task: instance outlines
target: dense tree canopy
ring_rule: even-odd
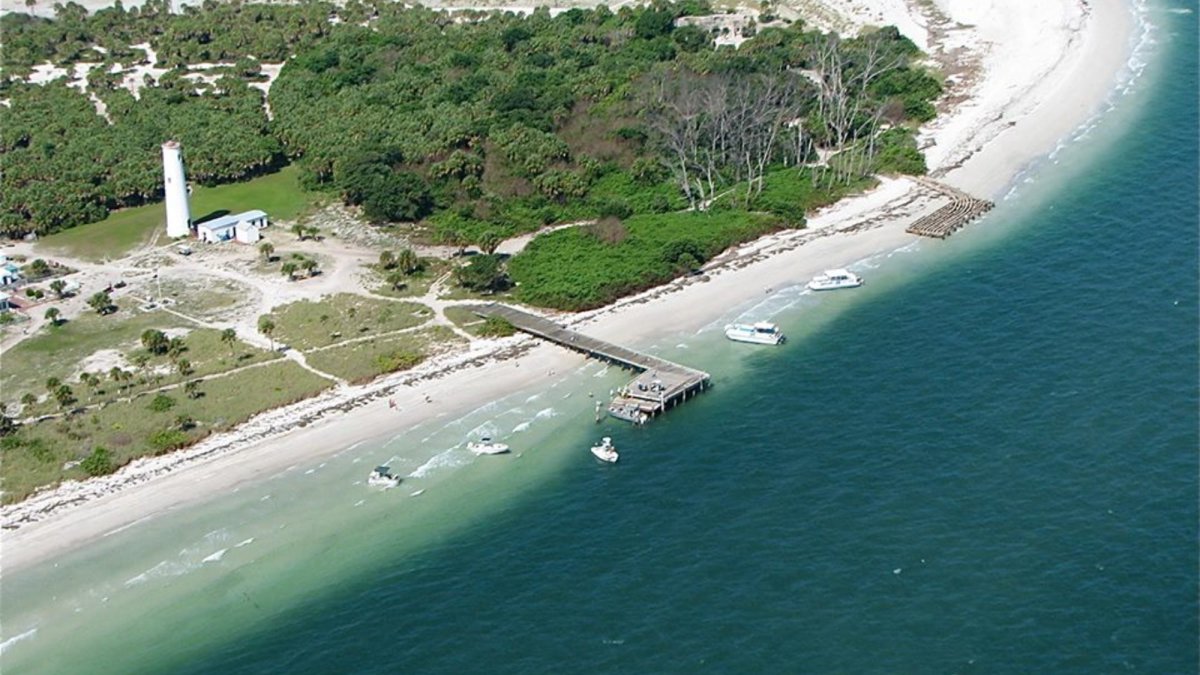
[[[661,212],[687,206],[688,182],[668,171],[676,157],[653,126],[645,100],[646,83],[689,73],[707,83],[786,82],[787,100],[771,117],[774,126],[801,119],[807,147],[783,133],[753,138],[759,162],[752,170],[713,165],[710,187],[760,180],[765,171],[814,157],[814,146],[889,155],[889,162],[840,163],[843,181],[873,170],[921,170],[904,129],[876,148],[877,129],[929,118],[940,85],[913,62],[919,53],[894,28],[840,41],[797,24],[768,27],[737,49],[714,47],[711,35],[693,26],[677,26],[678,17],[710,12],[705,0],[549,14],[476,13],[469,21],[381,0],[281,5],[206,2],[171,15],[167,0],[152,0],[139,9],[108,8],[89,16],[76,4],[63,5],[54,21],[10,13],[0,19],[6,38],[0,87],[0,150],[3,160],[0,233],[46,232],[101,218],[111,209],[157,199],[162,195],[158,145],[171,137],[184,143],[189,179],[208,184],[244,179],[291,161],[298,162],[307,187],[336,191],[374,222],[427,219],[436,239],[474,244],[568,219]],[[178,68],[133,95],[120,86],[121,71],[148,58],[147,44],[163,67],[219,61],[211,85]],[[45,59],[58,64],[93,62],[86,94],[61,82],[33,87],[16,78]],[[268,119],[261,92],[248,85],[259,78],[259,63],[287,61],[268,98],[275,119]],[[840,99],[823,93],[835,89],[847,93]]]

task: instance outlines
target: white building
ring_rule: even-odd
[[[269,222],[266,212],[259,210],[253,210],[242,213],[225,216],[201,223],[196,226],[198,238],[202,241],[212,243],[234,240],[242,243],[251,244],[258,242],[261,238],[260,230],[268,226]]]
[[[176,141],[168,141],[162,145],[164,180],[164,192],[166,209],[168,237],[175,238],[186,237],[191,234],[190,205],[181,154],[181,145]]]

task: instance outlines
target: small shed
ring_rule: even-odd
[[[266,213],[260,210],[254,210],[225,216],[197,224],[197,236],[201,241],[212,243],[234,240],[242,243],[251,244],[258,242],[261,237],[260,230],[268,225],[268,218]]]

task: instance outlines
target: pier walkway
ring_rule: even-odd
[[[950,198],[950,203],[918,219],[905,230],[911,234],[944,239],[994,207],[992,202],[976,198],[960,190],[925,177],[911,177],[920,185]]]
[[[507,321],[517,330],[619,366],[641,371],[631,383],[622,389],[607,409],[612,416],[639,424],[643,423],[708,387],[710,378],[708,373],[585,335],[540,316],[504,305],[492,303],[469,308],[473,313],[484,318],[495,317]]]

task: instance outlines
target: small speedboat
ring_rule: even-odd
[[[390,473],[390,468],[386,466],[377,466],[371,473],[367,480],[368,485],[384,487],[395,487],[399,485],[401,481],[400,477],[395,476]]]
[[[787,339],[775,324],[767,322],[759,322],[752,324],[730,324],[725,327],[725,334],[728,339],[735,341],[771,345],[777,345],[782,343]]]
[[[507,444],[493,442],[490,437],[484,437],[478,442],[472,442],[467,445],[468,449],[476,455],[494,455],[508,453],[510,449]]]
[[[863,280],[859,276],[847,270],[838,268],[840,269],[835,269],[827,270],[822,274],[816,276],[807,284],[807,288],[814,291],[844,289],[842,288],[853,288],[863,285]]]
[[[618,461],[619,455],[616,449],[613,445],[610,437],[603,437],[600,444],[591,447],[591,453],[599,460],[609,463],[614,463]]]

